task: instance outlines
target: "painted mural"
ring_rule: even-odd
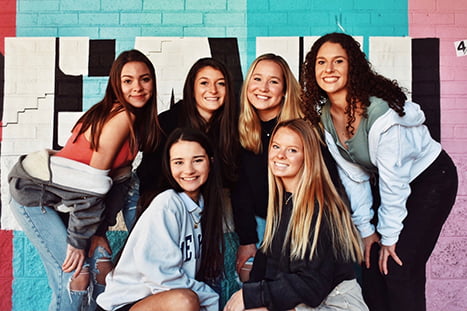
[[[462,173],[458,200],[447,228],[427,273],[428,310],[464,310],[467,295],[466,204],[467,189],[462,178],[466,173],[467,148],[457,146],[467,142],[466,108],[467,102],[467,60],[455,55],[459,42],[455,47],[451,42],[452,56],[442,32],[431,36],[410,34],[407,1],[396,0],[389,3],[375,4],[371,1],[363,1],[359,5],[344,1],[333,0],[325,4],[321,1],[211,1],[207,0],[141,1],[24,1],[0,0],[0,19],[0,60],[0,112],[1,116],[0,171],[1,204],[0,211],[0,310],[39,311],[47,309],[50,292],[44,270],[37,254],[10,214],[8,204],[7,174],[19,155],[44,148],[59,149],[63,146],[76,119],[103,96],[111,63],[122,50],[137,48],[148,56],[155,66],[158,85],[158,111],[164,111],[181,98],[184,80],[189,68],[200,57],[212,56],[224,62],[232,73],[238,93],[249,63],[258,55],[268,52],[279,54],[286,59],[298,79],[305,54],[318,36],[326,32],[340,31],[355,35],[377,71],[386,76],[398,80],[408,91],[413,101],[420,103],[427,116],[427,123],[433,136],[451,151]],[[108,235],[114,249],[118,249],[127,234],[120,224]],[[452,67],[461,66],[464,70],[452,77],[441,71],[448,63],[447,54]],[[457,40],[467,39],[467,26],[463,25]],[[467,5],[460,7],[453,6],[464,13],[457,18],[467,17]],[[452,96],[445,91],[451,87],[457,89]]]

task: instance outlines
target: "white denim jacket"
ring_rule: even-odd
[[[378,220],[377,230],[382,236],[381,241],[383,245],[392,245],[396,243],[403,226],[402,222],[407,215],[406,202],[410,194],[410,183],[428,167],[438,156],[442,150],[441,145],[432,138],[427,127],[423,124],[425,116],[419,105],[412,102],[406,102],[404,108],[405,114],[402,118],[391,108],[375,121],[369,131],[369,149],[371,162],[378,170],[381,201],[378,211]],[[326,131],[326,141],[331,152],[337,163],[341,178],[351,201],[352,218],[362,237],[366,237],[375,232],[374,226],[370,224],[373,214],[371,207],[372,199],[369,181],[369,175],[357,164],[347,161],[340,155],[335,141],[330,133]]]

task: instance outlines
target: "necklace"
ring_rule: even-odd
[[[189,213],[194,223],[194,228],[197,229],[201,221],[201,216],[200,218],[197,222],[193,214],[194,213]]]
[[[288,206],[287,205],[292,198],[293,194],[290,194],[290,195],[286,200],[284,204],[284,206]]]

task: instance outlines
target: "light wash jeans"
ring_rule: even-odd
[[[86,259],[85,266],[89,266],[90,279],[91,283],[87,290],[83,291],[73,291],[69,290],[69,284],[74,272],[68,273],[63,272],[61,267],[66,257],[67,243],[67,228],[57,212],[53,208],[36,206],[37,207],[25,207],[12,199],[10,203],[11,210],[17,221],[30,241],[36,248],[42,261],[47,274],[49,286],[52,290],[52,294],[51,301],[49,305],[49,311],[62,311],[95,310],[95,299],[97,295],[104,291],[105,286],[97,283],[95,277],[98,272],[96,263],[112,256],[101,247],[96,248],[92,258]],[[123,211],[124,219],[127,228],[131,229],[135,221],[136,211],[136,206],[139,196],[139,183],[137,178],[133,178],[125,206]]]
[[[136,219],[137,205],[139,198],[139,179],[134,171],[132,173],[130,185],[128,192],[126,203],[122,211],[123,216],[126,227],[129,233],[134,226]]]
[[[41,258],[47,274],[49,285],[52,290],[52,296],[48,311],[63,311],[86,310],[89,300],[89,296],[88,291],[70,291],[69,286],[73,273],[67,273],[63,272],[61,267],[66,257],[67,243],[66,239],[67,235],[67,229],[57,212],[53,209],[48,207],[25,207],[11,199],[10,206],[13,214],[26,235],[30,241],[36,248]]]

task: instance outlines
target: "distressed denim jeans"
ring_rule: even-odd
[[[89,303],[89,298],[88,291],[73,291],[69,290],[69,286],[73,273],[66,273],[62,271],[62,265],[66,257],[67,245],[67,229],[59,215],[54,209],[47,207],[26,207],[21,205],[12,199],[10,205],[13,214],[27,237],[37,250],[41,258],[47,274],[49,286],[52,290],[52,296],[48,311],[63,311],[86,310]]]

